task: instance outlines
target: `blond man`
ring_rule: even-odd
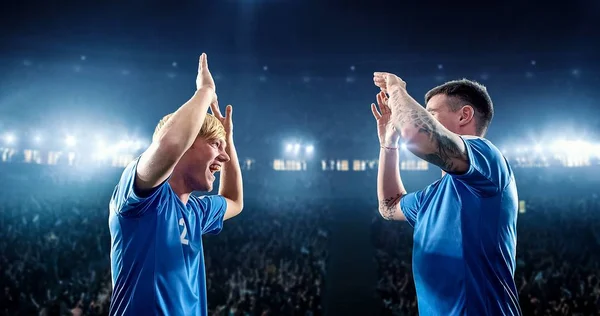
[[[224,221],[239,214],[243,207],[242,177],[233,140],[232,107],[227,105],[225,117],[221,114],[217,102],[216,87],[208,67],[206,54],[201,54],[195,95],[175,112],[164,117],[158,124],[154,132],[152,144],[135,160],[126,167],[113,193],[110,203],[109,225],[111,236],[111,269],[113,290],[109,315],[207,315],[206,280],[202,241],[202,235],[220,233]],[[221,171],[218,195],[194,196],[193,191],[211,192],[218,171]],[[207,113],[209,106],[214,115]]]

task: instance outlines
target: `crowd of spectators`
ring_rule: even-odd
[[[29,167],[0,173],[0,181],[6,184],[0,192],[0,285],[0,315],[107,315],[111,292],[110,263],[110,237],[108,229],[108,202],[118,175],[118,170],[96,175],[63,172],[39,166]],[[206,266],[209,315],[291,315],[314,316],[324,314],[324,294],[332,220],[333,204],[299,195],[270,195],[254,193],[247,198],[244,213],[226,223],[220,235],[208,235],[203,238]],[[581,195],[547,197],[525,193],[520,196],[526,207],[518,219],[517,266],[515,278],[523,315],[600,315],[600,196],[584,191]],[[377,293],[380,300],[379,315],[417,315],[417,303],[411,265],[412,229],[407,223],[385,221],[375,215],[372,224],[372,238],[378,270]],[[301,182],[295,186],[317,191],[318,184]]]
[[[0,297],[0,315],[107,315],[110,302],[111,287],[110,270],[110,237],[108,227],[108,202],[118,173],[110,174],[111,181],[89,181],[89,176],[62,176],[57,172],[41,169],[30,173],[25,169],[18,172],[8,172],[0,176],[4,183],[12,183],[0,192],[0,283],[3,293]],[[226,222],[220,235],[207,235],[203,237],[207,276],[208,305],[211,315],[322,315],[322,294],[326,269],[328,231],[327,230],[328,208],[315,204],[299,203],[293,198],[273,198],[248,199],[243,214]]]

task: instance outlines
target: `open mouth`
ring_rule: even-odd
[[[211,164],[209,167],[210,172],[214,174],[215,173],[220,171],[221,167],[220,165],[216,164]]]

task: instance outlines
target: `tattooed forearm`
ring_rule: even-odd
[[[431,115],[404,91],[398,90],[391,92],[389,101],[393,116],[394,121],[394,125],[402,130],[408,127],[418,128],[424,132],[429,131],[434,131],[435,127],[434,120]],[[428,137],[431,138],[431,132]]]
[[[467,155],[464,149],[463,150],[451,139],[445,135],[438,133],[433,133],[433,139],[436,151],[432,153],[418,154],[419,157],[429,162],[438,166],[444,170],[452,172],[452,171],[456,171],[455,161],[462,161],[467,160]]]
[[[413,152],[417,156],[429,162],[438,166],[444,170],[452,172],[456,170],[456,161],[467,161],[467,156],[465,148],[447,135],[439,128],[439,124],[431,114],[430,114],[404,91],[396,90],[390,94],[390,102],[392,109],[394,123],[397,129],[402,131],[408,129],[415,129],[418,133],[426,136],[427,144],[412,144],[417,146]]]
[[[397,207],[399,203],[401,198],[401,194],[397,194],[396,196],[390,197],[380,201],[379,206],[379,211],[382,217],[387,220],[392,220],[394,216],[395,212],[399,210],[399,207]]]

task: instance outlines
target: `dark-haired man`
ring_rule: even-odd
[[[517,189],[511,167],[498,149],[489,141],[483,138],[493,117],[493,104],[484,85],[466,79],[447,82],[426,93],[426,109],[419,105],[406,91],[406,83],[393,74],[376,72],[373,81],[382,91],[378,96],[379,111],[372,103],[373,113],[377,121],[381,145],[378,178],[379,211],[383,218],[390,220],[405,220],[414,227],[413,270],[420,315],[521,315],[514,278],[516,243],[516,224],[518,209]],[[400,178],[398,166],[398,138],[403,139],[410,152],[442,169],[442,178],[420,191],[407,193]]]

